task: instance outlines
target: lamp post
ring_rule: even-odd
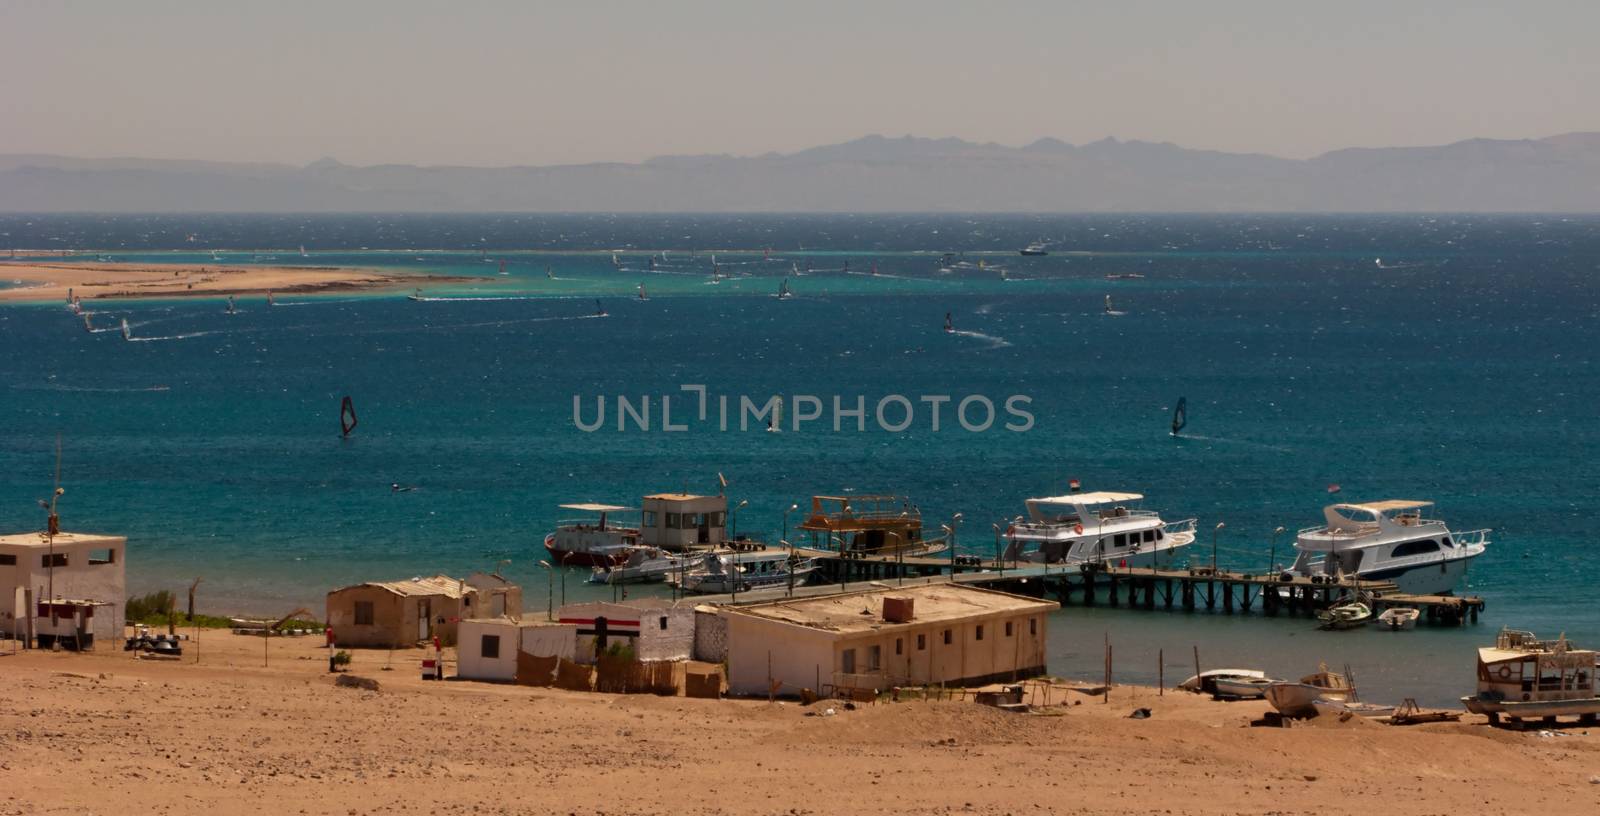
[[[553,609],[554,603],[554,569],[548,561],[540,560],[538,563],[547,570],[547,620],[554,621]]]
[[[1275,576],[1278,571],[1277,563],[1275,559],[1275,554],[1276,542],[1281,534],[1285,532],[1285,528],[1279,525],[1272,533],[1269,558],[1270,570]]]
[[[1004,570],[1004,566],[1001,549],[1001,527],[997,523],[991,525],[995,535],[995,546],[996,564],[999,571],[999,575],[1003,580]]]
[[[831,535],[828,536],[830,545],[837,541],[839,556],[839,561],[840,585],[841,591],[845,591],[847,587],[848,575],[848,563],[845,557],[845,545],[842,537]]]
[[[952,572],[951,577],[954,581],[955,573],[954,567],[955,561],[955,556],[957,545],[957,529],[964,517],[960,512],[953,514],[950,524],[943,526],[947,533],[949,546],[952,554]]]
[[[747,506],[748,500],[741,500],[733,509],[730,514],[730,519],[731,537],[737,542],[737,514],[739,510]]]
[[[1211,572],[1212,576],[1216,576],[1217,572],[1217,543],[1218,533],[1225,528],[1225,523],[1219,522],[1214,528],[1212,537],[1213,541],[1211,565]]]
[[[780,539],[780,545],[788,550],[788,558],[787,562],[788,570],[788,582],[787,595],[792,596],[795,583],[795,575],[796,561],[793,546],[787,539]]]
[[[783,534],[781,540],[787,541],[788,533],[788,519],[790,514],[798,509],[798,504],[792,504],[789,508],[784,511],[783,516]]]
[[[565,580],[567,561],[572,552],[564,552],[560,559],[562,567],[560,581],[562,606],[566,606],[565,595]]]

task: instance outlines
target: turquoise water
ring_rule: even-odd
[[[204,575],[202,602],[211,608],[270,611],[319,600],[327,589],[353,581],[505,567],[540,608],[547,583],[539,542],[569,500],[632,502],[661,488],[711,492],[725,473],[741,531],[778,537],[783,509],[815,493],[888,491],[909,495],[930,518],[963,513],[962,549],[993,552],[992,525],[1021,512],[1025,497],[1064,491],[1069,477],[1092,489],[1136,489],[1168,517],[1227,523],[1217,545],[1224,565],[1257,569],[1267,562],[1272,528],[1314,525],[1336,482],[1342,499],[1429,498],[1456,529],[1495,528],[1464,589],[1489,600],[1485,621],[1460,631],[1318,633],[1305,620],[1066,609],[1054,621],[1052,663],[1059,672],[1096,675],[1108,631],[1125,680],[1154,680],[1158,650],[1183,675],[1195,643],[1208,667],[1234,662],[1292,675],[1348,661],[1369,685],[1442,702],[1471,684],[1471,649],[1503,624],[1600,643],[1600,616],[1592,602],[1600,560],[1588,539],[1595,453],[1598,218],[794,217],[0,216],[0,240],[22,248],[92,249],[119,261],[186,261],[229,264],[367,265],[482,278],[428,289],[429,296],[507,298],[416,303],[394,294],[241,300],[234,316],[216,300],[93,304],[99,327],[127,318],[139,343],[89,332],[58,303],[0,307],[0,505],[6,530],[42,525],[33,501],[50,490],[56,433],[63,435],[64,526],[129,535],[132,589],[176,588]],[[713,394],[861,396],[869,408],[868,432],[836,432],[823,420],[779,435],[693,423],[682,433],[576,429],[572,397],[674,395],[675,421],[698,382]],[[902,434],[874,429],[869,409],[888,394],[1031,396],[1032,430],[967,433],[950,419],[935,433],[925,412]],[[351,440],[338,438],[339,398],[353,396],[361,423]],[[1172,404],[1187,395],[1190,438],[1167,436]],[[772,297],[791,265],[809,266],[787,302]],[[1015,247],[1050,239],[1053,255],[1021,259]],[[939,272],[943,252],[965,252],[969,267]],[[711,246],[729,280],[709,286]],[[576,570],[566,576],[569,597],[587,593]],[[665,250],[663,268],[648,272],[647,256]],[[1125,317],[1101,314],[1108,293]],[[941,331],[946,311],[962,334]]]

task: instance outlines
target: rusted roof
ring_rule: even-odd
[[[440,574],[432,577],[424,578],[418,577],[404,580],[383,582],[367,582],[340,588],[332,591],[337,592],[360,587],[369,587],[380,588],[403,597],[442,596],[458,600],[462,596],[463,582],[447,575]]]

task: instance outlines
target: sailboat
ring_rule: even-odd
[[[763,260],[771,261],[771,248],[769,247],[765,249]]]
[[[233,295],[229,295],[227,301],[226,314],[231,315],[237,314]]]
[[[350,396],[346,395],[342,399],[340,409],[340,417],[342,436],[347,437],[351,434],[358,424],[358,419]]]
[[[309,257],[303,245],[300,245],[299,252],[301,257]]]
[[[1177,437],[1186,425],[1186,398],[1180,396],[1175,408],[1172,420],[1171,429],[1171,435]]]
[[[413,294],[408,295],[408,299],[414,301],[421,301],[425,298],[422,297],[422,291],[420,288],[416,288]]]
[[[94,332],[91,322],[91,314],[86,312],[82,314],[84,325],[87,332],[92,333]]]
[[[945,317],[944,330],[947,333],[954,333],[955,330],[953,326],[952,313],[947,312]]]
[[[608,314],[601,303],[599,299],[595,300],[596,308],[595,317],[604,317]]]
[[[778,433],[782,431],[783,401],[780,395],[777,402],[774,407],[773,417],[769,422],[766,430],[770,433]]]
[[[1105,299],[1104,313],[1108,316],[1122,316],[1126,314],[1126,312],[1117,310],[1114,308],[1111,296],[1107,295]]]
[[[619,258],[616,253],[612,253],[611,258],[611,262],[614,267],[621,268],[621,263]]]
[[[275,301],[274,296],[271,290],[268,290],[266,294],[267,300],[267,305],[272,306],[276,305]]]
[[[787,278],[784,278],[781,283],[777,297],[781,300],[792,298],[792,293],[789,287]]]
[[[504,260],[500,260],[498,268],[498,274],[505,277],[508,273],[506,271],[506,263]]]
[[[638,290],[638,300],[643,301],[648,300],[648,298],[645,287],[643,283],[640,283]]]
[[[131,340],[131,330],[125,317],[121,321],[121,331],[122,335],[125,340]]]

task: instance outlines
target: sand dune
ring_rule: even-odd
[[[0,263],[0,279],[24,281],[23,285],[0,289],[0,301],[66,302],[69,288],[81,300],[263,294],[268,291],[287,294],[305,294],[403,288],[428,283],[469,281],[475,278],[400,274],[376,269],[318,266],[284,266],[240,267],[194,264],[149,264],[137,263],[53,264],[37,262]]]
[[[1398,728],[1363,722],[1315,722],[1287,729],[1248,726],[1265,710],[1261,703],[1218,703],[1186,694],[1117,687],[1108,704],[1076,692],[1047,716],[1012,714],[972,704],[908,702],[807,717],[826,706],[573,693],[476,683],[420,681],[417,652],[358,651],[353,671],[381,682],[379,693],[334,688],[317,638],[273,641],[267,669],[259,639],[208,631],[181,663],[137,661],[120,651],[83,656],[34,652],[0,658],[9,694],[0,715],[0,767],[7,782],[7,813],[119,812],[130,801],[147,813],[268,812],[322,814],[421,812],[718,814],[1097,813],[1419,813],[1580,812],[1600,802],[1600,730],[1571,729],[1554,736],[1493,730],[1479,722]],[[1147,721],[1125,718],[1135,706],[1153,709]]]

